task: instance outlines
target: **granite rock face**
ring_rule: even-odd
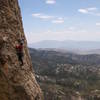
[[[0,0],[0,100],[43,100],[42,95],[41,89],[40,88],[35,79],[35,76],[33,72],[31,60],[28,52],[27,45],[27,41],[26,41],[23,28],[21,15],[19,6],[17,0]],[[25,39],[24,44],[24,51],[23,49],[24,55],[24,59],[23,57],[24,65],[22,66],[20,66],[20,62],[18,60],[18,56],[17,56],[15,47],[18,42],[20,38],[24,38]]]

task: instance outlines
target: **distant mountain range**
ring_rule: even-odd
[[[44,40],[46,41],[42,41],[35,43],[29,44],[29,47],[36,48],[55,48],[64,49],[71,50],[75,49],[78,50],[76,49],[81,50],[87,50],[96,49],[100,49],[100,42],[94,41],[75,41],[71,40],[67,41],[63,41],[49,40]]]
[[[100,42],[94,41],[72,41],[74,40],[63,41],[49,40],[44,40],[46,41],[42,41],[35,43],[29,44],[29,47],[38,49],[47,50],[59,51],[64,52],[68,52],[82,54],[100,54]]]

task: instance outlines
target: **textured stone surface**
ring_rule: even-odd
[[[42,93],[39,86],[36,81],[34,76],[35,76],[32,71],[32,66],[30,57],[28,51],[27,46],[27,42],[25,38],[23,29],[22,20],[20,12],[20,9],[18,5],[18,1],[16,0],[0,0],[0,100],[43,100],[42,97]],[[24,66],[20,66],[16,52],[15,45],[16,47],[16,44],[20,38],[24,38],[25,39],[24,50]],[[35,98],[38,96],[38,99]]]

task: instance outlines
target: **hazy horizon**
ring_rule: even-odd
[[[56,41],[60,42],[69,41],[82,42],[100,42],[100,40],[51,40],[53,39],[49,40],[50,39],[46,40],[34,41],[30,43],[27,44],[29,44],[38,43],[46,41]]]
[[[90,50],[96,50],[98,52],[97,50],[99,50],[100,52],[99,48],[100,50],[100,41],[73,41],[71,40],[67,41],[69,40],[63,41],[49,40],[46,40],[42,41],[34,43],[29,44],[27,45],[31,48],[33,48],[40,49],[38,48],[44,49],[48,48],[49,49],[56,49],[69,50],[69,51],[76,50],[74,51],[79,50],[83,51]]]

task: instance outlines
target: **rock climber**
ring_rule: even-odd
[[[17,45],[16,44],[16,48],[18,59],[19,60],[21,64],[19,65],[23,66],[24,62],[23,64],[23,48],[24,40],[22,39],[17,41],[20,43]]]

